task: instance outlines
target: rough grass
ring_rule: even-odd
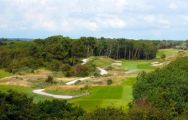
[[[45,91],[52,94],[63,95],[76,95],[83,94],[88,92],[89,91],[81,88],[83,87],[77,86],[52,86],[45,88]]]
[[[165,56],[166,54],[166,58],[167,57],[174,55],[177,55],[180,50],[174,49],[160,49],[158,52],[156,57],[159,58],[164,54]]]
[[[108,66],[112,64],[114,60],[108,57],[90,57],[89,59],[91,60],[87,63],[89,64],[93,64],[97,66],[98,67],[104,67]]]
[[[105,107],[110,106],[119,107],[123,107],[126,111],[128,107],[128,103],[132,101],[132,87],[135,82],[135,78],[130,78],[128,79],[123,81],[122,85],[114,86],[103,86],[93,87],[90,91],[90,95],[88,96],[78,98],[71,100],[69,100],[73,103],[82,107],[88,111],[91,111],[97,108],[98,107]]]
[[[0,69],[0,78],[2,78],[7,77],[11,75],[11,73],[7,72],[4,70]]]

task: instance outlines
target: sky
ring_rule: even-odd
[[[61,35],[68,36],[72,38],[78,38],[82,36],[106,37],[109,38],[120,38],[143,39],[160,39],[183,40],[188,39],[188,0],[0,0],[0,37],[17,38],[45,38],[49,36],[56,35]]]

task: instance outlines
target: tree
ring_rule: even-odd
[[[38,104],[39,108],[39,119],[42,120],[48,120],[46,119],[55,120],[77,120],[81,115],[82,117],[85,111],[79,107],[73,107],[73,105],[64,100],[64,101],[57,100],[53,100],[51,101],[45,101],[41,103]]]
[[[184,109],[188,104],[188,93],[187,95],[188,89],[188,57],[182,57],[184,58],[179,58],[175,61],[171,63],[167,66],[150,73],[146,74],[147,73],[142,73],[137,77],[137,81],[133,88],[133,95],[135,100],[146,98],[151,104],[154,107],[158,109],[163,109],[171,111],[169,113],[172,117],[176,117],[184,113],[185,109]]]
[[[49,75],[45,81],[45,82],[49,83],[53,83],[54,81],[54,80],[53,76]]]
[[[0,119],[3,120],[14,120],[12,119],[19,120],[36,120],[37,118],[37,108],[35,104],[33,103],[33,99],[26,96],[26,95],[18,93],[11,91],[6,92],[8,93],[4,93],[0,92]]]

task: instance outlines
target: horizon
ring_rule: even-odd
[[[43,39],[55,35],[62,35],[70,37],[75,39],[79,38],[83,36],[89,37],[90,36],[98,38],[102,37],[109,38],[123,38],[141,40],[139,39],[148,40],[187,40],[188,38],[187,30],[188,24],[188,15],[187,13],[188,9],[187,7],[188,1],[184,0],[164,0],[163,2],[157,1],[145,0],[139,1],[141,0],[98,0],[94,1],[90,0],[86,1],[80,0],[74,0],[70,1],[62,0],[39,0],[41,1],[33,0],[0,0],[0,5],[1,9],[0,14],[0,38],[30,38],[34,39],[39,38]]]
[[[140,39],[126,38],[120,38],[122,37],[117,38],[119,37],[115,38],[106,37],[100,36],[102,37],[94,37],[94,38],[98,39],[102,38],[109,39],[121,39],[136,40],[144,40],[151,41],[149,40],[154,41],[188,41],[188,39],[183,39],[185,40],[179,39],[180,40],[172,39]],[[0,37],[0,39],[17,40],[24,40],[22,41],[26,40],[30,40],[41,39],[45,39],[49,37],[56,36],[60,36],[58,35],[53,35],[43,38],[38,38],[40,37],[36,38],[38,37],[34,38],[15,38],[17,37],[14,38]],[[71,39],[80,39],[82,37],[92,37],[94,36],[81,36],[77,38],[73,38],[68,36],[61,35],[61,36],[70,38]]]

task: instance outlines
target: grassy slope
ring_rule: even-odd
[[[85,97],[78,98],[71,100],[71,102],[84,108],[89,111],[96,109],[98,107],[114,106],[117,107],[124,107],[124,109],[127,109],[127,106],[130,101],[131,103],[132,97],[132,86],[135,81],[135,78],[130,78],[128,79],[123,81],[123,84],[118,86],[102,86],[95,87],[91,89],[90,94],[89,96],[85,96]]]
[[[5,71],[5,70],[0,69],[0,78],[7,77],[11,75],[10,73]]]
[[[108,66],[112,64],[114,60],[110,58],[106,57],[91,57],[88,59],[92,59],[87,63],[89,64],[93,64],[97,66],[98,67],[104,67]]]
[[[162,57],[160,56],[164,54],[165,55],[168,57],[168,56],[175,55],[177,54],[179,50],[175,49],[160,49],[157,54],[157,58],[158,58]]]

